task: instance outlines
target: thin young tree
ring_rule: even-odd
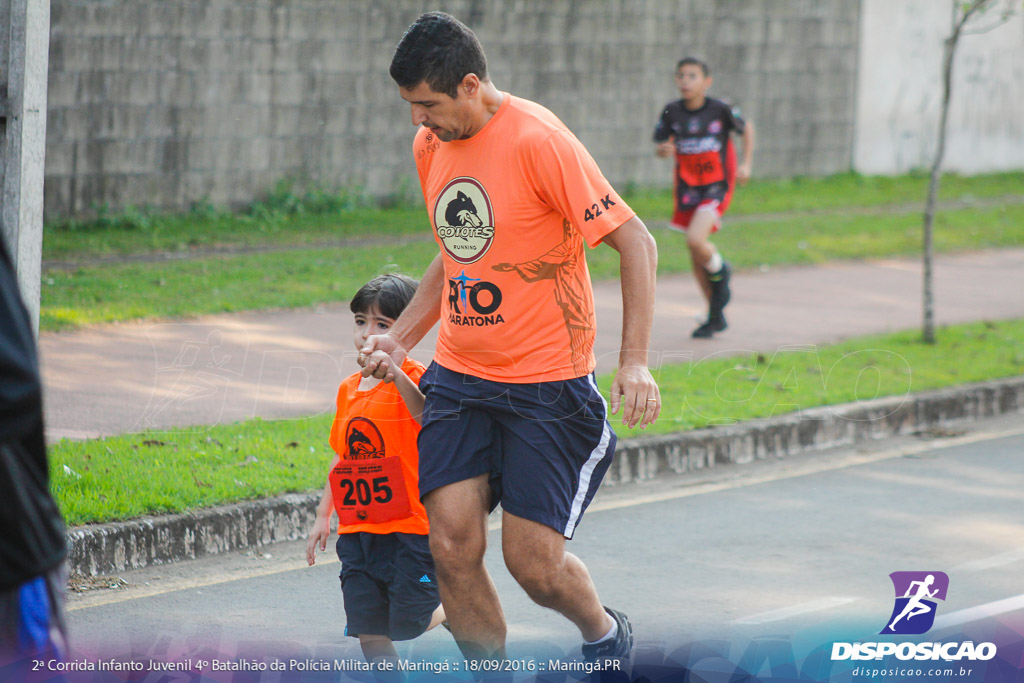
[[[952,0],[952,32],[944,41],[942,80],[942,95],[936,153],[932,164],[927,198],[925,207],[923,233],[923,342],[935,343],[933,272],[933,221],[941,174],[941,166],[945,149],[948,113],[951,96],[953,62],[959,40],[965,33],[982,33],[992,29],[1008,20],[1013,13],[1013,8],[1019,0],[1007,0],[1005,9],[998,21],[982,29],[971,31],[965,30],[969,22],[999,3],[999,0]]]

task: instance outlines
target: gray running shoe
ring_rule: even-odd
[[[632,627],[626,615],[610,608],[604,607],[605,611],[614,619],[618,628],[615,637],[593,644],[584,644],[581,649],[584,660],[591,662],[613,659],[625,660],[629,658],[634,642]]]

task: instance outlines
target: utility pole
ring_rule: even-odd
[[[16,268],[22,296],[30,313],[37,336],[39,323],[43,218],[43,198],[50,8],[49,0],[0,0],[0,184],[2,188],[0,218],[3,238]]]

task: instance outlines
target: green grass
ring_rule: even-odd
[[[1024,321],[984,322],[942,328],[936,345],[922,344],[919,330],[861,338],[838,344],[699,361],[665,366],[654,372],[663,397],[663,412],[658,422],[644,433],[661,434],[777,415],[821,406],[857,402],[991,379],[1024,374]],[[599,377],[599,386],[608,387],[613,376]]]
[[[300,195],[283,183],[264,201],[239,214],[203,207],[183,215],[159,215],[133,209],[118,215],[102,214],[94,221],[47,225],[44,238],[44,259],[84,262],[79,267],[47,269],[42,281],[41,330],[48,331],[148,317],[175,317],[258,309],[305,306],[347,300],[364,281],[391,263],[411,274],[421,274],[437,250],[430,240],[399,245],[395,238],[430,237],[424,209],[407,200],[390,209],[370,208],[357,196],[312,190]],[[921,218],[919,211],[865,214],[863,208],[907,205],[923,198],[927,182],[924,176],[872,177],[846,174],[823,178],[754,181],[737,193],[730,215],[750,217],[727,226],[714,240],[737,268],[816,263],[834,260],[920,254]],[[939,213],[936,220],[936,249],[941,252],[1024,245],[1024,205],[1011,203],[1003,206],[950,209]],[[690,260],[681,234],[663,228],[672,201],[667,190],[632,190],[628,200],[654,230],[659,243],[661,275],[688,271]],[[946,176],[941,187],[945,200],[1020,195],[1024,172],[970,177]],[[283,250],[149,262],[87,264],[98,256],[145,254],[157,251],[188,251],[196,247],[289,247]],[[617,277],[617,255],[606,247],[587,254],[594,279]],[[340,240],[354,240],[348,247],[317,246]]]
[[[51,485],[68,525],[127,519],[144,515],[177,512],[321,487],[333,454],[328,442],[332,416],[324,415],[317,418],[270,421],[254,420],[227,426],[186,428],[172,432],[152,432],[80,442],[62,441],[50,448]]]
[[[937,345],[921,344],[918,331],[862,338],[835,345],[769,354],[712,359],[655,369],[665,406],[660,421],[643,432],[625,430],[612,418],[619,437],[665,433],[770,416],[813,407],[866,400],[970,382],[1024,374],[1024,320],[952,326],[939,331]],[[275,421],[257,420],[225,426],[199,427],[78,442],[63,440],[50,449],[51,485],[69,525],[173,512],[322,487],[332,454],[327,443],[332,416],[327,414],[312,418]],[[598,384],[607,392],[612,376],[602,376]]]
[[[862,176],[851,172],[821,178],[801,177],[785,179],[753,180],[735,191],[728,215],[737,216],[790,212],[825,211],[846,208],[868,208],[888,205],[903,206],[919,204],[922,210],[927,193],[928,177],[923,174],[896,176]],[[1021,195],[1024,187],[1024,173],[1016,172],[972,176],[944,175],[940,184],[939,200],[975,200]],[[626,199],[637,213],[646,220],[665,222],[670,218],[671,201],[667,192],[662,190],[633,190]]]
[[[395,235],[429,234],[429,222],[422,206],[406,206],[387,209],[361,207],[328,213],[306,213],[294,215],[233,213],[225,212],[195,213],[180,215],[156,215],[95,223],[47,225],[44,230],[43,259],[47,261],[73,261],[156,252],[186,253],[201,248],[239,248],[263,246],[305,246],[345,240],[385,240]]]
[[[197,248],[312,245],[345,239],[385,239],[390,235],[429,234],[429,224],[419,199],[404,190],[391,209],[371,208],[369,200],[356,193],[330,192],[315,189],[299,194],[289,182],[280,183],[267,197],[241,212],[232,212],[203,204],[184,214],[160,214],[146,209],[130,208],[116,215],[103,209],[95,219],[52,221],[44,229],[43,260],[72,261],[98,257],[147,253],[157,251],[186,253]],[[731,216],[891,205],[923,204],[928,182],[924,175],[890,177],[864,176],[848,173],[828,177],[754,180],[736,192],[730,211]],[[940,199],[978,199],[1022,194],[1024,172],[963,177],[951,174],[944,176],[940,189]],[[664,189],[632,189],[625,198],[644,220],[657,225],[670,218],[671,193]]]
[[[85,325],[150,317],[175,317],[258,309],[310,306],[322,302],[346,302],[364,282],[391,264],[410,274],[421,274],[438,250],[433,242],[417,242],[401,245],[325,248],[246,254],[165,262],[84,266],[71,270],[51,270],[43,275],[40,329],[50,331]],[[751,268],[766,265],[813,264],[835,259],[877,258],[920,253],[920,216],[903,214],[875,216],[842,213],[740,223],[728,227],[715,237],[716,243],[736,268]],[[940,252],[1024,245],[1024,204],[996,208],[951,210],[938,214],[935,225],[935,247]],[[654,231],[659,244],[659,275],[689,271],[690,260],[682,234],[664,229]],[[588,252],[588,260],[594,280],[618,277],[618,255],[606,246]]]
[[[258,309],[303,307],[322,302],[348,301],[358,288],[384,269],[394,267],[404,272],[421,273],[438,251],[435,243],[416,243],[402,246],[372,246],[355,249],[313,249],[273,253],[263,253],[156,264],[142,263],[77,268],[70,271],[54,270],[45,274],[42,282],[41,330],[50,331],[98,323],[157,316],[170,317]]]
[[[728,226],[712,238],[728,259],[741,269],[767,265],[811,265],[839,259],[886,258],[896,256],[919,256],[922,249],[922,232],[921,215],[903,214],[872,216],[852,214],[824,214],[804,217],[797,220],[765,220]],[[993,208],[949,210],[937,214],[933,227],[935,250],[941,253],[1024,245],[1024,205],[1010,205]],[[674,231],[656,231],[660,258],[659,272],[677,272],[688,269],[689,255],[682,235]]]

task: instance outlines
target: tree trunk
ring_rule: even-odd
[[[934,253],[933,238],[933,223],[946,139],[948,112],[951,96],[951,81],[953,62],[957,44],[964,26],[974,13],[984,8],[992,0],[975,0],[968,6],[964,7],[961,13],[959,0],[953,0],[953,31],[944,44],[944,54],[942,76],[942,96],[936,154],[931,169],[928,193],[925,207],[923,231],[923,315],[922,338],[925,343],[934,344],[936,340],[934,317],[933,264]]]
[[[929,186],[924,215],[923,238],[923,320],[922,337],[924,342],[931,344],[935,343],[933,272],[934,247],[933,242],[933,226],[935,207],[941,175],[941,165],[944,153],[949,103],[951,96],[951,79],[952,63],[959,32],[959,25],[954,33],[944,43],[943,84],[937,147],[936,153],[931,169]]]

